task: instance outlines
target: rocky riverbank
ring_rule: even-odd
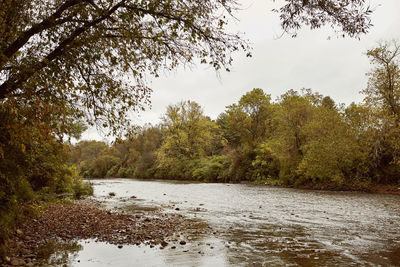
[[[37,266],[43,264],[43,260],[38,257],[40,247],[55,241],[58,242],[67,242],[72,240],[93,239],[97,241],[112,243],[120,247],[126,244],[133,245],[147,244],[151,247],[158,246],[161,250],[168,245],[167,239],[175,233],[184,231],[193,227],[193,222],[178,214],[166,214],[158,211],[154,211],[148,214],[138,215],[133,215],[123,214],[100,208],[99,203],[88,201],[78,201],[71,204],[55,204],[50,206],[47,211],[38,218],[21,225],[11,237],[7,245],[8,255],[3,263],[0,262],[1,266]],[[186,244],[184,239],[176,241]]]

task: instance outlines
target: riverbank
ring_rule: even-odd
[[[241,181],[237,183],[241,184],[245,184],[262,186],[269,187],[285,188],[300,189],[312,190],[337,191],[346,191],[366,193],[379,194],[387,194],[400,195],[400,185],[395,185],[373,184],[369,183],[347,184],[340,185],[334,184],[315,184],[293,185],[285,185],[274,180],[270,181],[253,181],[255,182],[247,181]]]
[[[400,186],[391,185],[371,184],[352,184],[350,185],[344,185],[340,186],[336,185],[329,186],[331,185],[305,185],[294,187],[296,186],[289,186],[289,188],[294,188],[311,190],[315,190],[338,191],[345,191],[360,192],[376,194],[387,194],[400,195]]]
[[[347,184],[338,185],[336,184],[314,184],[292,185],[287,185],[283,184],[276,180],[263,180],[259,181],[241,181],[233,182],[235,181],[226,182],[228,184],[244,184],[261,186],[270,187],[285,188],[300,189],[313,190],[336,191],[347,191],[368,193],[385,194],[389,194],[400,195],[400,185],[395,185],[375,184],[369,183]],[[160,178],[154,179],[123,178],[122,178],[94,178],[94,180],[123,179],[129,179],[141,181],[170,181],[174,182],[201,183],[222,183],[220,182],[209,182],[201,181],[190,179],[164,179]],[[86,179],[90,181],[92,179]],[[221,182],[224,184],[225,182]]]
[[[71,205],[57,204],[53,211],[42,215],[47,219],[37,218],[41,222],[18,228],[12,239],[18,242],[19,249],[9,253],[8,267],[12,263],[21,266],[66,266],[75,267],[139,266],[235,266],[242,265],[263,266],[278,265],[323,266],[373,265],[396,266],[399,261],[399,242],[400,216],[399,196],[307,190],[297,190],[273,187],[232,184],[193,183],[170,181],[149,181],[126,179],[93,180],[94,195],[87,200],[78,201]],[[172,219],[171,225],[179,224],[170,233],[162,234],[158,240],[167,242],[168,246],[154,245],[145,237],[139,240],[139,246],[120,243],[126,229],[124,224],[127,217],[135,225],[129,236],[146,229],[146,224],[160,223],[155,219],[164,217]],[[106,222],[97,222],[102,229],[96,229],[91,223],[93,217]],[[32,248],[21,246],[30,240],[37,242]],[[103,235],[107,235],[112,239],[102,239]],[[56,227],[70,231],[52,229]],[[94,240],[106,240],[101,243]],[[114,245],[108,244],[115,240]]]
[[[12,234],[7,245],[7,256],[4,262],[0,264],[3,266],[38,266],[44,264],[43,260],[40,255],[40,248],[49,244],[56,242],[64,243],[74,240],[81,240],[92,239],[101,242],[105,242],[116,245],[121,248],[125,245],[139,245],[144,244],[154,248],[156,246],[162,249],[168,246],[167,238],[178,232],[183,231],[193,223],[178,214],[167,214],[160,212],[152,212],[145,215],[136,215],[122,214],[101,208],[98,202],[85,200],[86,201],[76,201],[71,204],[53,204],[39,217],[23,224]],[[176,240],[182,244],[187,242],[184,240]]]

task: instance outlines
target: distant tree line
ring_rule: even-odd
[[[185,101],[168,106],[160,124],[155,126],[149,125],[142,127],[133,138],[117,141],[110,146],[102,142],[92,141],[82,141],[74,146],[71,153],[70,164],[78,165],[81,175],[88,177],[125,177],[148,178],[189,179],[202,181],[225,182],[254,181],[272,184],[282,184],[298,186],[309,185],[320,187],[342,187],[364,184],[396,184],[400,182],[400,76],[399,63],[400,47],[396,41],[382,43],[367,52],[373,67],[368,74],[369,79],[367,88],[361,92],[365,95],[364,103],[347,105],[337,104],[328,96],[324,96],[307,89],[300,92],[289,90],[275,101],[261,89],[256,88],[242,96],[238,103],[227,106],[225,110],[215,121],[204,115],[201,105],[192,101]]]

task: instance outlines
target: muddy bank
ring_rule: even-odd
[[[291,185],[276,184],[265,182],[239,182],[239,184],[253,185],[276,188],[283,188],[300,189],[326,191],[331,191],[356,192],[378,194],[387,194],[400,195],[400,185],[394,185],[372,184],[345,184],[341,185],[331,184],[315,184]]]
[[[291,187],[294,188],[314,190],[340,191],[347,191],[360,192],[376,194],[389,194],[400,195],[400,186],[391,185],[369,184],[363,185],[365,184],[348,184],[350,185],[345,185],[339,186],[335,185],[329,186],[331,185],[304,185],[296,187]]]
[[[130,215],[117,213],[101,208],[97,202],[90,201],[83,201],[70,204],[54,204],[42,215],[38,218],[24,224],[12,235],[7,245],[8,255],[4,263],[0,263],[3,266],[37,266],[43,264],[40,254],[40,248],[49,244],[56,242],[67,242],[73,240],[92,239],[97,241],[106,242],[122,247],[124,245],[135,245],[145,244],[151,247],[156,246],[162,249],[168,245],[167,238],[171,236],[175,233],[180,232],[193,227],[193,222],[178,214],[165,214],[161,212],[155,211],[150,212],[146,215]],[[183,244],[187,242],[181,236],[182,240],[176,240]]]

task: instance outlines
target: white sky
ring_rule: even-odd
[[[365,87],[367,82],[365,74],[370,68],[369,62],[365,54],[366,50],[375,46],[378,41],[394,39],[400,39],[400,0],[371,0],[370,5],[376,8],[372,18],[373,27],[367,35],[361,36],[361,40],[348,38],[337,38],[330,27],[311,31],[305,28],[301,30],[296,38],[285,36],[278,38],[282,32],[280,27],[278,14],[271,12],[272,8],[280,6],[271,0],[240,0],[244,8],[236,16],[240,20],[231,26],[233,32],[245,32],[245,38],[249,39],[253,48],[252,52],[253,58],[246,58],[244,54],[235,54],[232,68],[230,73],[222,72],[219,78],[213,69],[200,65],[190,70],[182,68],[153,80],[151,84],[153,91],[151,98],[152,108],[141,113],[133,115],[136,124],[157,123],[169,104],[174,104],[182,100],[192,100],[197,102],[203,107],[205,115],[209,116],[214,119],[229,105],[238,101],[242,95],[254,88],[261,88],[274,99],[290,89],[310,88],[324,95],[329,95],[338,103],[360,102],[364,97],[358,93]],[[93,128],[83,134],[82,139],[92,139],[101,140],[105,138]],[[333,37],[328,40],[329,35]]]

